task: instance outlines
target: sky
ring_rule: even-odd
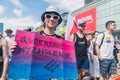
[[[41,25],[41,14],[45,11],[48,6],[52,5],[56,6],[59,10],[60,13],[67,12],[71,12],[82,7],[83,5],[84,7],[84,0],[73,0],[75,1],[71,0],[0,0],[0,23],[3,23],[4,24],[4,28],[3,32],[4,31],[9,28],[11,28],[15,33],[16,29],[25,29],[30,26],[35,27],[35,28]]]

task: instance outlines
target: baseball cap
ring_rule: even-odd
[[[85,28],[86,26],[86,22],[85,21],[79,20],[77,24],[77,25],[82,27]]]

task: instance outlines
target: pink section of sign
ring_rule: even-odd
[[[39,56],[41,60],[42,58],[44,62],[46,60],[56,59],[54,60],[59,60],[65,62],[63,61],[70,62],[76,62],[75,55],[74,47],[74,43],[72,42],[67,41],[63,40],[50,37],[44,36],[30,32],[22,31],[19,30],[17,31],[16,40],[18,44],[20,49],[17,50],[22,50],[19,52],[23,54],[14,55],[17,57],[21,57],[24,58],[33,59],[30,57],[36,57],[38,60]]]

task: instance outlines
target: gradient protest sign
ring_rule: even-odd
[[[39,80],[40,79],[58,78],[65,78],[70,79],[77,78],[76,60],[75,57],[74,45],[73,42],[71,42],[63,40],[50,37],[44,36],[42,36],[38,34],[30,32],[22,31],[18,30],[16,35],[16,39],[15,39],[18,44],[18,46],[13,54],[12,59],[10,63],[10,67],[8,77],[12,79],[31,79],[31,78]]]

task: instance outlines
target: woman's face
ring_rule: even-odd
[[[98,39],[97,38],[99,34],[97,31],[94,35],[94,38]]]
[[[45,18],[44,22],[46,27],[52,28],[56,28],[58,25],[58,20],[61,18],[59,16],[53,13],[49,13],[51,14],[45,14],[44,18],[45,16]]]

